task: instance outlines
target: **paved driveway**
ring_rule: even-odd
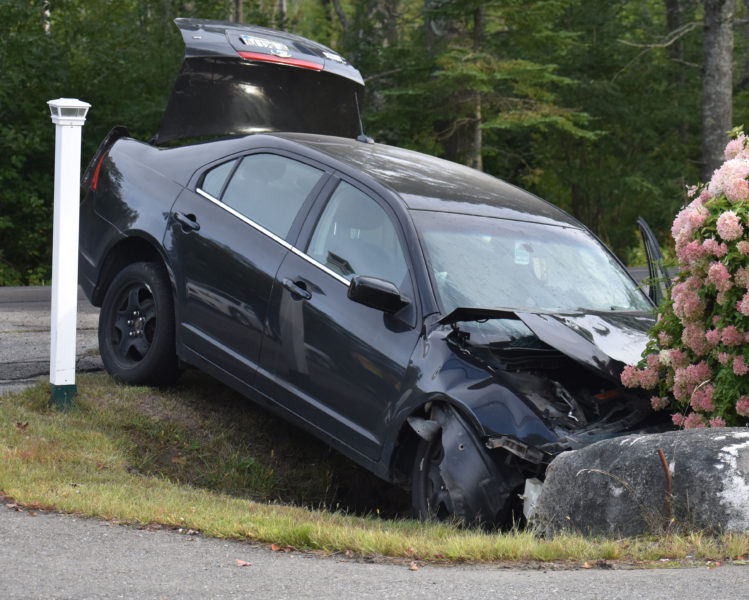
[[[51,287],[0,287],[0,394],[18,389],[40,378],[49,376],[50,339],[50,303]],[[96,331],[98,320],[98,309],[90,305],[83,294],[79,292],[77,328],[77,368],[79,372],[101,368]]]

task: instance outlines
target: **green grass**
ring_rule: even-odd
[[[79,376],[75,407],[64,412],[49,408],[49,387],[41,384],[19,393],[0,397],[0,492],[21,504],[137,524],[155,523],[199,531],[208,536],[242,539],[331,553],[348,551],[360,556],[385,556],[444,561],[567,561],[595,563],[600,561],[655,562],[666,558],[676,562],[736,559],[749,555],[749,535],[690,534],[616,540],[566,535],[544,540],[525,530],[494,534],[443,524],[426,524],[410,520],[407,495],[363,470],[313,438],[277,418],[205,376],[188,371],[177,386],[166,391],[120,385],[103,374]]]

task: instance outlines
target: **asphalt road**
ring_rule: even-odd
[[[169,531],[147,531],[69,516],[39,513],[36,517],[0,507],[0,546],[2,550],[0,585],[3,599],[66,598],[211,599],[267,598],[272,599],[464,599],[643,600],[740,599],[749,596],[749,569],[740,566],[679,569],[514,569],[499,565],[465,566],[421,566],[411,571],[408,564],[378,564],[337,557],[323,558],[308,554],[272,552],[268,547],[206,538]],[[247,566],[238,566],[236,560],[252,563]]]
[[[49,378],[50,340],[50,305],[51,287],[0,287],[0,394],[18,389],[43,377]],[[79,291],[77,330],[76,364],[78,372],[100,369],[101,363],[98,354],[98,344],[96,332],[99,310],[89,304],[83,293]]]
[[[276,599],[407,598],[472,599],[637,600],[749,599],[749,566],[730,566],[671,569],[606,569],[509,568],[504,564],[443,566],[423,565],[412,571],[406,563],[376,563],[310,554],[272,552],[268,547],[162,530],[151,531],[66,515],[8,508],[0,502],[0,599],[104,598],[175,599],[272,598]],[[49,288],[0,288],[0,394],[49,374]],[[82,298],[79,304],[78,369],[101,368],[96,353],[97,311]],[[238,567],[236,559],[252,564]]]

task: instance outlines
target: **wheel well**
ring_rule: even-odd
[[[126,266],[131,263],[143,261],[164,263],[162,256],[151,242],[139,237],[130,237],[115,245],[108,253],[99,272],[98,280],[93,294],[92,303],[96,306],[101,306],[106,291],[114,277]]]
[[[409,488],[411,480],[413,466],[416,455],[416,451],[420,438],[406,419],[398,434],[390,464],[390,480],[399,485]],[[466,418],[459,406],[456,406],[443,397],[434,397],[410,412],[409,417],[415,416],[428,418],[431,407],[435,404],[450,404],[465,418],[468,423],[472,423],[473,419]]]

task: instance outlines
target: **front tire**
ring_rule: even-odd
[[[481,526],[491,529],[507,526],[511,522],[513,500],[516,491],[523,482],[523,477],[520,471],[504,465],[500,467],[490,456],[469,425],[450,406],[436,406],[432,409],[430,419],[439,425],[439,429],[428,439],[420,439],[416,451],[412,476],[412,504],[414,515],[421,520],[453,521],[468,526]]]
[[[130,384],[164,386],[173,382],[179,373],[175,347],[175,321],[173,300],[168,276],[163,265],[153,262],[137,262],[127,266],[114,277],[105,294],[100,312],[98,333],[101,358],[107,371],[117,379]]]

